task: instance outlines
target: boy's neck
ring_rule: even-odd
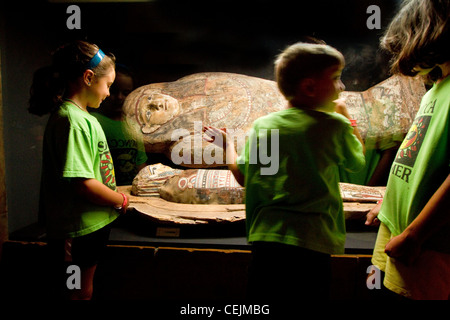
[[[288,107],[286,108],[295,108],[303,110],[315,111],[320,112],[334,112],[334,107],[330,109],[329,107],[319,107],[315,104],[301,103],[297,101],[293,101],[293,100],[288,102]]]
[[[316,109],[312,104],[308,103],[305,101],[301,101],[293,99],[293,100],[288,101],[288,108],[295,108],[307,110],[312,110]]]

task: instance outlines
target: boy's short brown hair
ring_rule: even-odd
[[[275,74],[277,83],[280,90],[287,100],[290,100],[296,96],[297,86],[301,79],[312,77],[321,73],[328,68],[337,65],[344,65],[345,61],[343,56],[337,49],[325,44],[316,44],[299,42],[288,47],[278,56],[275,62]]]

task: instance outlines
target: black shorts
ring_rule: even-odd
[[[49,239],[48,244],[49,252],[52,259],[60,263],[63,262],[81,267],[90,267],[96,265],[104,252],[109,239],[111,228],[109,225],[87,235],[78,237],[65,239]]]

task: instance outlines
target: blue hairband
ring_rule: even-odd
[[[99,50],[93,57],[89,62],[87,65],[88,70],[89,69],[92,69],[98,66],[99,64],[105,56],[104,52],[100,49]]]

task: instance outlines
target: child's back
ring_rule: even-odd
[[[327,113],[311,110],[303,110],[296,108],[290,108],[270,114],[255,121],[252,134],[249,138],[250,151],[241,156],[246,164],[241,165],[241,170],[246,173],[246,206],[249,241],[271,241],[298,246],[325,253],[343,253],[345,237],[345,223],[341,198],[338,185],[339,179],[338,166],[343,166],[355,172],[364,166],[364,158],[361,144],[352,133],[353,130],[345,117],[336,113]],[[267,150],[278,151],[279,167],[274,175],[262,175],[261,170],[264,166],[252,163],[251,154],[255,152],[251,145],[255,135],[259,151],[267,140]],[[271,144],[277,143],[275,149]],[[278,139],[273,138],[274,132]],[[270,138],[265,138],[266,133]]]
[[[295,300],[328,298],[331,273],[330,254],[344,253],[345,235],[345,221],[339,187],[339,165],[351,170],[360,170],[365,164],[362,142],[355,134],[356,130],[352,125],[344,106],[335,102],[344,88],[340,76],[344,63],[343,55],[329,46],[298,43],[286,49],[276,61],[276,75],[279,88],[288,101],[287,109],[257,119],[254,123],[244,150],[235,162],[234,142],[226,138],[227,158],[228,166],[238,181],[244,183],[246,190],[246,219],[248,240],[252,243],[252,262],[249,269],[249,297],[255,299],[283,300],[295,298]],[[206,128],[214,134],[221,134],[226,136],[226,132],[213,128]],[[343,114],[336,114],[334,110],[338,110]]]

